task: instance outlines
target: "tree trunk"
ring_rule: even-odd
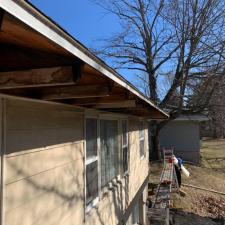
[[[150,134],[149,145],[150,143],[149,150],[150,148],[149,160],[159,160],[160,158],[160,154],[159,137],[159,129],[157,125],[157,122],[155,121],[151,121],[149,125]]]
[[[159,134],[158,134],[154,136],[151,136],[151,152],[150,159],[153,160],[159,160],[160,158],[160,153],[159,138]]]

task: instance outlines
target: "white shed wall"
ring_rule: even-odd
[[[200,146],[199,124],[199,123],[195,121],[171,121],[163,128],[162,129],[160,133],[160,147],[170,148],[173,147],[176,156],[188,161],[196,162],[196,164],[199,160]]]

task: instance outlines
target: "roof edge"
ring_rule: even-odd
[[[49,18],[38,9],[29,2],[25,1],[5,0],[0,2],[0,6],[6,11],[14,16],[29,26],[37,31],[44,36],[60,46],[89,65],[109,78],[113,80],[137,96],[162,113],[165,117],[169,118],[169,115],[148,99],[135,87],[99,58],[92,53],[83,45],[57,24],[53,20]]]

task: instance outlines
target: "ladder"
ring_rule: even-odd
[[[163,152],[163,156],[164,162],[163,169],[161,174],[160,179],[155,196],[155,198],[153,204],[151,208],[147,209],[147,216],[151,225],[154,224],[161,225],[169,225],[170,218],[169,217],[169,210],[171,202],[171,198],[170,197],[172,192],[175,191],[179,194],[179,187],[173,161],[173,149],[165,149],[164,147]]]

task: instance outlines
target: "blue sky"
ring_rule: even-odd
[[[119,25],[118,20],[112,15],[106,14],[102,8],[95,4],[90,0],[68,0],[64,1],[60,0],[29,0],[33,4],[45,14],[51,18],[67,31],[78,40],[88,47],[95,45],[96,40],[112,33],[116,31]]]
[[[113,34],[120,29],[119,20],[113,15],[105,12],[105,10],[99,6],[95,4],[90,0],[65,0],[67,1],[59,0],[30,0],[30,2],[45,14],[56,22],[69,33],[75,38],[87,47],[96,48],[99,44],[98,39],[104,38]],[[122,75],[133,84],[137,84],[137,79],[134,72],[130,71],[124,71],[124,70],[119,73]]]

